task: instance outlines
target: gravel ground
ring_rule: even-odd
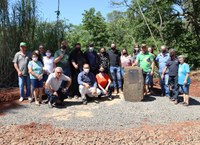
[[[49,109],[47,105],[36,106],[35,103],[22,103],[18,106],[14,108],[10,108],[6,110],[0,110],[5,115],[0,116],[0,126],[21,125],[33,123],[44,124],[49,124],[54,127],[66,129],[81,130],[93,130],[98,131],[107,130],[112,131],[123,130],[140,127],[142,125],[164,125],[171,124],[177,122],[196,121],[200,121],[200,98],[191,97],[191,105],[187,107],[180,105],[182,104],[175,105],[165,97],[161,97],[151,96],[147,97],[145,101],[141,102],[131,103],[133,102],[127,102],[122,99],[117,98],[112,101],[105,100],[97,104],[92,102],[85,106],[81,104],[80,100],[71,100],[65,99],[65,108],[55,108]]]

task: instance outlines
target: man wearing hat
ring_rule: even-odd
[[[18,81],[20,93],[20,97],[19,101],[21,102],[27,97],[30,102],[33,99],[30,96],[30,80],[28,72],[28,63],[30,59],[30,53],[27,52],[27,44],[25,42],[21,42],[20,45],[20,51],[15,54],[13,61],[15,70],[17,71],[18,75]],[[24,91],[24,86],[26,86],[26,94]]]

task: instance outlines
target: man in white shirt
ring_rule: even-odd
[[[62,103],[67,95],[69,86],[71,85],[71,78],[63,74],[63,69],[60,67],[56,67],[55,72],[50,74],[45,84],[45,93],[47,94],[48,98],[48,102],[49,108],[52,108],[55,103],[57,103],[58,100]],[[67,86],[64,88],[61,87],[62,81],[68,81]]]

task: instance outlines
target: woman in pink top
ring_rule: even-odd
[[[130,54],[129,56],[127,49],[123,48],[121,54],[121,58],[120,56],[122,71],[121,69],[122,74],[122,78],[124,75],[124,67],[131,66],[132,66],[132,58]]]

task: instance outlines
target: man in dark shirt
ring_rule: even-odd
[[[89,64],[84,64],[83,69],[83,71],[79,73],[78,77],[79,91],[81,95],[83,103],[84,104],[86,105],[87,104],[87,100],[86,95],[91,96],[89,97],[93,97],[93,96],[97,98],[101,93],[101,91],[97,88],[97,84],[95,76],[91,71],[90,73],[90,69]],[[95,100],[96,103],[99,101]]]
[[[119,89],[119,93],[122,93],[122,84],[121,69],[120,54],[118,50],[117,51],[116,46],[115,44],[111,44],[111,49],[108,53],[110,62],[110,71],[113,82],[114,88],[114,94],[117,94],[117,88]]]
[[[89,64],[91,71],[95,76],[98,72],[98,58],[97,53],[94,49],[94,45],[93,44],[89,44],[89,48],[88,49],[84,54],[88,64]]]
[[[170,49],[169,53],[170,55],[170,57],[166,63],[166,65],[162,73],[162,79],[164,79],[164,76],[168,68],[169,81],[169,85],[173,86],[172,87],[172,97],[169,98],[173,101],[174,101],[174,104],[178,104],[178,70],[179,62],[177,58],[176,57],[176,51],[174,49]]]
[[[86,63],[86,59],[81,49],[81,45],[80,43],[76,43],[75,46],[74,50],[71,53],[69,59],[71,68],[72,80],[72,96],[73,94],[74,98],[78,98],[80,96],[79,91],[79,89],[77,79],[78,74],[82,71],[83,65],[84,64]]]

